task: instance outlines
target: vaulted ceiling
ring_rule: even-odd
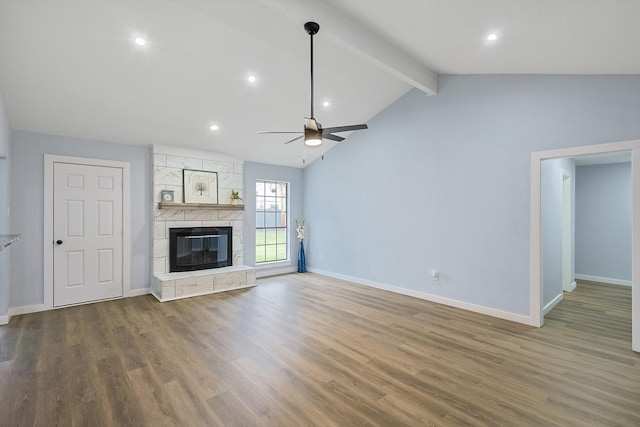
[[[414,86],[428,94],[437,92],[436,74],[520,73],[533,74],[640,74],[640,0],[315,0],[38,0],[0,0],[0,87],[13,129],[130,144],[161,144],[190,147],[230,154],[246,160],[301,167],[302,143],[283,144],[288,135],[256,135],[261,130],[302,130],[303,118],[309,115],[309,40],[302,27],[307,20],[317,21],[322,28],[315,38],[316,118],[327,127],[368,121]],[[306,149],[307,163],[320,155],[320,149]],[[135,37],[144,37],[147,44],[138,47]],[[489,34],[496,34],[496,41],[486,40]],[[250,75],[257,77],[253,84],[246,80]],[[212,123],[220,127],[215,131],[209,130]]]

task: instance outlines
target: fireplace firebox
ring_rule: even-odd
[[[232,265],[232,227],[195,227],[193,228],[170,228],[169,249],[170,257],[170,272],[180,272],[224,267]]]

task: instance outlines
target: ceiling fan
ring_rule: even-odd
[[[304,130],[296,132],[277,131],[269,132],[258,132],[258,134],[303,134],[284,143],[287,144],[298,140],[304,138],[304,145],[312,147],[322,145],[323,139],[332,140],[338,142],[342,141],[346,138],[333,134],[336,133],[366,129],[369,127],[365,124],[351,125],[324,128],[314,117],[314,101],[313,46],[313,36],[318,33],[320,27],[318,23],[314,22],[308,22],[304,24],[304,29],[310,37],[310,70],[311,90],[310,107],[311,113],[309,118],[305,118]]]

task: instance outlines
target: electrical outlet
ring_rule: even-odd
[[[431,277],[433,281],[438,281],[439,279],[439,275],[437,271],[438,270],[433,269],[431,272]]]

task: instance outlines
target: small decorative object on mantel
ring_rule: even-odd
[[[218,204],[217,172],[190,170],[185,169],[183,172],[183,181],[184,203],[199,203]]]
[[[166,202],[173,203],[174,201],[174,191],[170,190],[162,190],[161,193],[161,200],[162,202]]]
[[[305,228],[304,219],[300,224],[296,219],[296,227],[297,237],[300,241],[299,245],[298,262],[298,266],[297,270],[300,274],[306,272],[306,263],[303,240],[304,241]]]
[[[243,200],[239,195],[239,191],[233,190],[232,190],[230,198],[231,198],[231,204],[238,204],[238,203],[243,201]]]

